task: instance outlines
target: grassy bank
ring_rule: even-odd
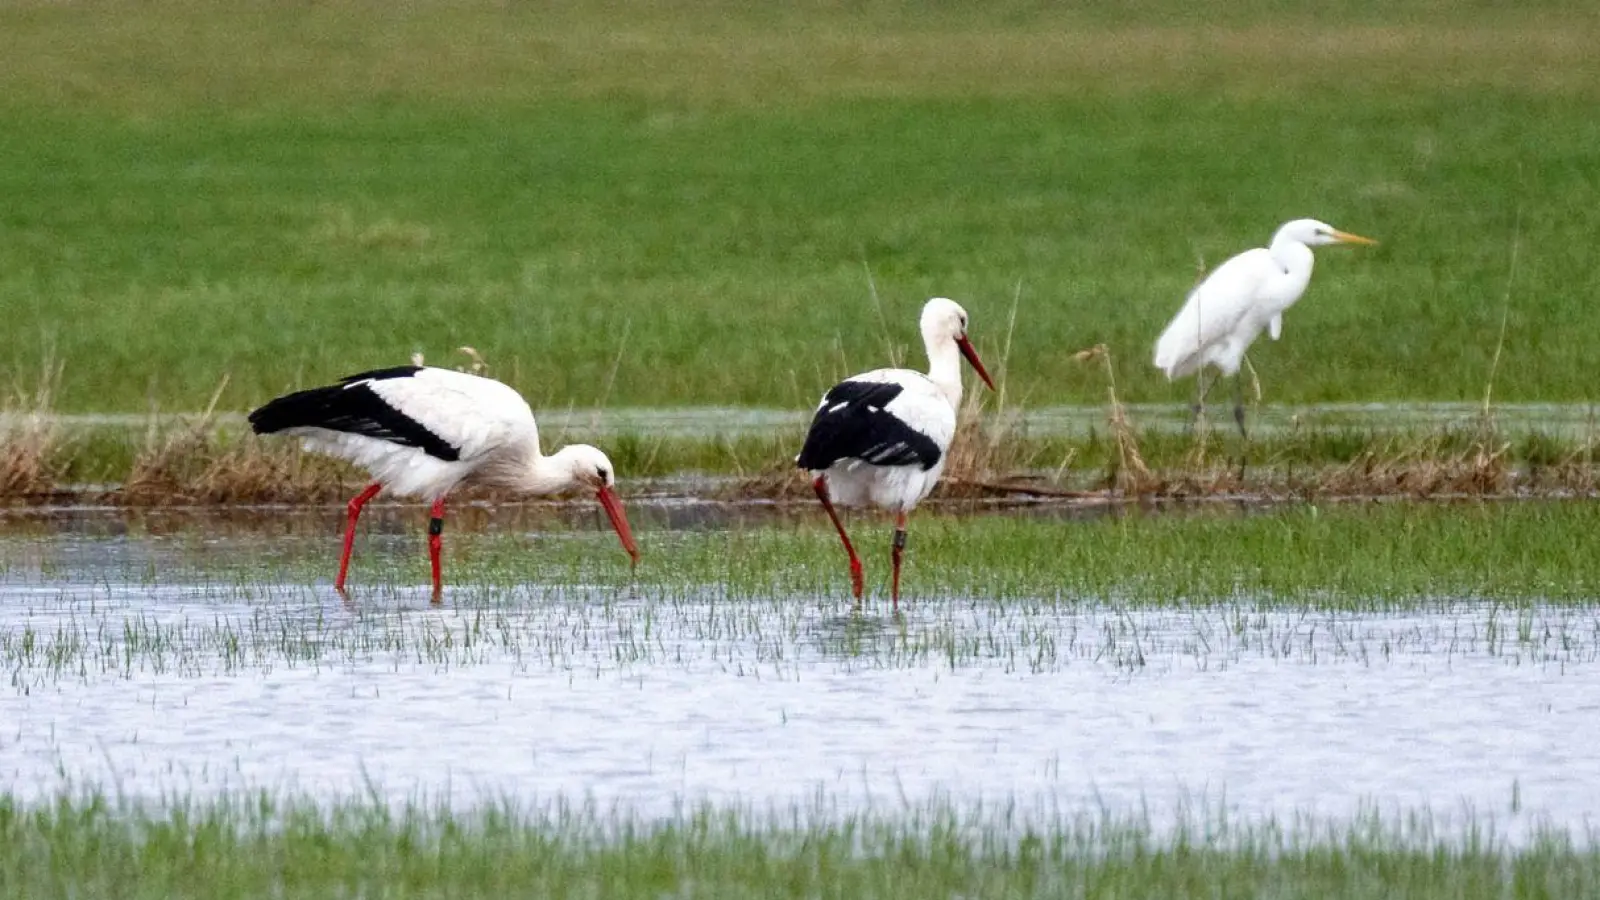
[[[1493,825],[1470,820],[1455,828],[1434,825],[1429,814],[1364,816],[1351,823],[1323,823],[1311,819],[1236,825],[1209,815],[1167,829],[1101,812],[1025,825],[1005,811],[961,810],[939,804],[881,814],[815,815],[803,810],[765,814],[701,807],[660,823],[582,809],[525,810],[509,804],[463,813],[420,802],[395,811],[360,799],[324,804],[303,797],[262,794],[219,799],[179,799],[151,808],[90,793],[34,806],[11,796],[0,798],[0,876],[17,896],[246,898],[355,896],[438,897],[523,895],[633,897],[691,896],[898,897],[960,896],[1213,897],[1223,884],[1230,895],[1296,898],[1447,898],[1580,897],[1600,890],[1600,854],[1589,844],[1555,830],[1513,847],[1494,837]]]
[[[0,14],[0,186],[8,198],[0,223],[0,367],[30,376],[49,352],[70,366],[58,403],[66,411],[197,409],[227,374],[220,409],[244,409],[285,390],[422,353],[435,360],[473,344],[538,407],[731,403],[805,408],[832,378],[896,357],[915,361],[914,313],[927,296],[946,293],[968,304],[980,350],[996,355],[1014,303],[1018,325],[1006,368],[1015,401],[1037,405],[1095,400],[1101,386],[1070,354],[1098,342],[1114,348],[1125,400],[1185,398],[1145,365],[1148,348],[1203,265],[1265,240],[1283,218],[1309,214],[1384,240],[1372,253],[1325,252],[1309,297],[1287,317],[1284,339],[1255,354],[1270,401],[1478,398],[1507,321],[1496,390],[1505,399],[1588,400],[1600,265],[1589,252],[1600,196],[1583,163],[1596,143],[1598,19],[1582,5],[1544,4],[1516,15],[1418,2],[1232,8],[1219,18],[1164,0],[1116,13],[1059,13],[1021,4],[975,13],[902,4],[812,4],[802,13],[715,3],[514,5],[426,2],[399,11],[350,3],[324,9],[165,0],[152,4],[8,4]]]
[[[1133,429],[1092,428],[1080,434],[1028,435],[997,426],[975,430],[958,445],[934,499],[1029,497],[1082,500],[1199,499],[1237,495],[1267,500],[1383,496],[1418,498],[1564,496],[1595,491],[1598,476],[1591,440],[1535,431],[1497,431],[1465,426],[1392,430],[1337,426],[1261,434],[1243,446],[1232,433],[1214,433],[1204,442],[1164,427]],[[174,424],[153,428],[0,428],[0,502],[22,505],[67,502],[108,502],[138,506],[230,505],[272,503],[319,504],[347,499],[368,480],[354,467],[306,452],[285,439],[258,439],[235,424],[220,427]],[[809,481],[791,463],[804,435],[797,427],[725,437],[647,434],[629,430],[585,439],[602,445],[621,473],[625,495],[662,494],[721,500],[809,498]],[[480,494],[507,503],[524,498]]]
[[[1011,384],[1002,380],[999,393],[969,392],[936,498],[1011,497],[1106,500],[1250,496],[1261,500],[1365,496],[1440,497],[1571,496],[1596,489],[1594,413],[1588,406],[1459,404],[1444,408],[1342,408],[1249,406],[1250,437],[1236,434],[1224,403],[1197,421],[1183,405],[1127,406],[1118,395],[1112,359],[1097,348],[1077,355],[1082,369],[1099,369],[1108,391],[1108,405],[1029,409],[1010,400]],[[185,415],[63,416],[58,410],[64,367],[51,363],[0,400],[0,503],[112,502],[128,505],[189,505],[333,502],[359,489],[365,477],[351,465],[303,451],[293,439],[252,435],[242,415],[218,411],[227,381],[214,390],[203,412]],[[791,464],[808,420],[804,410],[711,408],[583,410],[568,406],[539,413],[545,451],[578,441],[600,445],[618,467],[623,491],[727,500],[810,497],[809,484]],[[678,476],[670,487],[651,480]]]

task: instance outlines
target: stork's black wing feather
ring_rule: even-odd
[[[413,377],[425,367],[415,365],[406,365],[372,370],[347,376],[340,379],[340,384],[349,384],[359,381],[373,381]]]
[[[932,438],[914,428],[885,408],[904,389],[896,383],[844,381],[829,391],[816,412],[796,463],[799,468],[814,471],[824,470],[843,459],[858,459],[873,465],[886,466],[918,465],[925,471],[939,463],[942,451]]]
[[[417,421],[389,404],[370,387],[370,381],[414,376],[421,367],[409,366],[385,369],[349,376],[338,384],[300,391],[277,398],[250,413],[248,419],[255,433],[266,434],[293,428],[311,427],[364,436],[419,449],[446,462],[460,459],[460,450]]]

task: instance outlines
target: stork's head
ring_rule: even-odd
[[[921,316],[921,330],[925,341],[930,348],[947,341],[956,343],[965,359],[969,362],[990,389],[994,389],[993,383],[967,336],[968,314],[959,304],[947,298],[933,298],[926,303]]]
[[[584,444],[567,445],[549,458],[567,473],[572,487],[594,491],[598,501],[605,511],[625,550],[636,564],[640,556],[620,501],[614,491],[615,469],[606,455],[596,447]]]
[[[1378,242],[1371,239],[1339,230],[1326,223],[1313,219],[1297,219],[1286,223],[1280,227],[1273,240],[1291,240],[1311,247],[1338,244],[1374,245]]]

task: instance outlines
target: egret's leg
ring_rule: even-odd
[[[892,563],[893,567],[892,584],[892,600],[894,608],[898,610],[898,601],[902,560],[907,538],[906,525],[907,515],[903,510],[897,517],[892,546]]]
[[[1195,400],[1191,408],[1192,415],[1191,424],[1191,432],[1197,428],[1204,411],[1204,402],[1210,387],[1206,380],[1205,370],[1203,367],[1196,372],[1196,393]]]
[[[1244,390],[1243,385],[1243,376],[1242,371],[1234,376],[1233,415],[1242,439],[1247,439],[1245,423]]]
[[[363,506],[381,491],[383,485],[373,482],[347,504],[347,523],[343,541],[343,547],[340,564],[335,584],[336,591],[344,593],[348,567],[352,554],[355,529]]]
[[[1240,436],[1240,453],[1237,477],[1240,483],[1244,481],[1248,459],[1249,447],[1249,440],[1245,425],[1243,375],[1242,371],[1235,376],[1233,405],[1234,417]]]
[[[814,490],[836,528],[843,545],[849,556],[853,595],[859,602],[863,593],[863,572],[861,563],[843,525],[836,513],[829,496],[825,476],[817,476],[813,481]]]
[[[435,501],[431,509],[428,533],[428,543],[431,565],[433,592],[432,598],[434,603],[441,602],[442,592],[441,563],[442,538],[444,507],[444,500],[442,497]]]

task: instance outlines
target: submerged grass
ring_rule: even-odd
[[[72,550],[57,558],[52,541],[6,536],[0,586],[8,611],[0,639],[0,667],[20,694],[56,690],[62,682],[234,675],[280,669],[349,670],[507,666],[513,672],[600,673],[658,664],[797,677],[820,656],[854,669],[995,668],[1005,673],[1044,674],[1087,665],[1137,672],[1154,665],[1222,669],[1244,660],[1373,664],[1416,653],[1446,663],[1458,654],[1532,666],[1592,665],[1600,656],[1600,622],[1591,610],[1600,591],[1600,566],[1586,540],[1600,524],[1592,502],[1530,502],[1441,506],[1370,503],[1258,511],[1217,509],[1154,514],[1138,511],[1071,521],[1051,517],[918,515],[912,522],[901,613],[887,614],[889,525],[860,519],[849,523],[866,564],[869,592],[865,607],[853,610],[838,540],[822,516],[809,508],[773,522],[771,510],[741,526],[695,528],[680,507],[633,509],[644,560],[632,573],[598,512],[571,522],[568,510],[506,521],[459,509],[445,533],[445,604],[430,605],[421,511],[374,508],[358,541],[348,600],[330,589],[341,514],[274,522],[268,545],[255,522],[242,532],[216,522],[197,529],[165,516],[106,519],[117,552],[96,566],[83,524]],[[688,529],[661,531],[657,516]]]
[[[1241,598],[1156,608],[1113,600],[1065,604],[1040,599],[921,596],[892,618],[871,609],[852,614],[841,600],[760,594],[737,596],[652,583],[623,591],[603,585],[486,587],[482,582],[454,586],[445,606],[429,607],[420,590],[391,582],[359,584],[347,608],[321,605],[327,588],[216,583],[178,588],[155,585],[100,594],[75,585],[10,614],[0,638],[0,659],[10,690],[45,701],[77,686],[103,686],[154,679],[202,682],[297,673],[375,679],[498,671],[516,679],[607,679],[708,671],[799,683],[822,671],[1057,677],[1192,674],[1256,665],[1394,667],[1439,664],[1468,667],[1512,666],[1553,673],[1583,671],[1600,661],[1600,620],[1587,608],[1447,598],[1413,598],[1385,614],[1356,614],[1319,592],[1298,606]]]
[[[1588,604],[1600,591],[1600,564],[1585,541],[1600,525],[1600,510],[1591,501],[1530,501],[1417,504],[1367,501],[1265,506],[1225,503],[1181,509],[1105,506],[1070,511],[1047,505],[999,508],[994,514],[952,515],[930,510],[912,516],[905,574],[907,597],[941,602],[1027,602],[1070,608],[1108,604],[1167,607],[1232,601],[1265,608],[1429,609],[1441,602]],[[848,588],[838,539],[814,504],[729,510],[637,503],[630,509],[645,557],[633,576],[597,506],[487,510],[459,507],[448,517],[445,544],[447,582],[466,591],[470,603],[542,591],[595,590],[682,602],[729,600],[784,604],[843,603]],[[263,548],[253,530],[232,538],[250,552],[230,550],[213,525],[198,530],[167,520],[118,519],[118,533],[160,535],[161,557],[104,575],[119,583],[217,584],[268,592],[320,585],[331,577],[343,509],[333,506],[317,517],[281,515],[295,527]],[[401,507],[374,511],[358,542],[351,582],[360,589],[400,595],[426,580],[422,508]],[[875,594],[887,581],[891,522],[861,513],[847,519]]]
[[[956,518],[927,515],[913,519],[905,582],[911,597],[1042,598],[1065,604],[1104,602],[1164,605],[1240,600],[1259,604],[1363,609],[1426,605],[1440,597],[1588,603],[1600,592],[1600,564],[1592,559],[1583,536],[1600,522],[1592,503],[1577,501],[1412,506],[1375,503],[1295,506],[1267,512],[1216,510],[1178,515],[1137,511],[1063,522],[1046,511],[1039,519],[1007,515]],[[765,529],[692,539],[666,535],[659,565],[675,576],[726,584],[731,597],[762,591],[845,593],[843,555],[825,521],[814,521],[793,532]],[[867,565],[869,583],[881,591],[887,579],[890,529],[882,519],[859,515],[849,523]]]
[[[1427,812],[1367,814],[1343,823],[1305,817],[1250,823],[1230,822],[1225,813],[1201,811],[1168,828],[1103,810],[1029,817],[1026,811],[938,802],[884,812],[843,813],[803,808],[763,812],[698,804],[666,820],[642,820],[624,813],[562,805],[531,809],[507,800],[459,812],[440,802],[415,801],[396,807],[361,798],[324,802],[293,794],[263,793],[140,803],[89,790],[38,804],[0,796],[0,871],[14,896],[207,898],[368,896],[421,897],[498,896],[828,896],[885,898],[1054,896],[1208,898],[1226,894],[1326,900],[1404,896],[1412,900],[1590,896],[1600,890],[1600,854],[1591,837],[1549,828],[1516,845],[1497,836],[1492,821],[1469,815],[1451,826]]]

